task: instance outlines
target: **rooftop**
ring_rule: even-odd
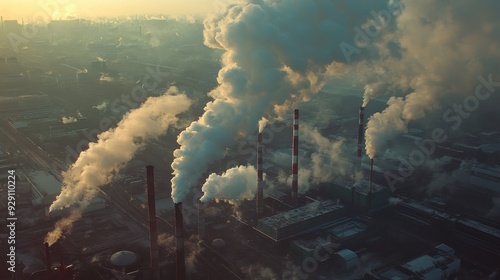
[[[61,182],[56,179],[53,175],[46,171],[35,171],[27,173],[28,178],[43,196],[58,195],[61,191]]]
[[[339,204],[329,200],[325,201],[320,201],[311,203],[305,206],[300,207],[295,209],[272,216],[261,219],[260,222],[261,222],[275,229],[285,227],[297,223],[332,212],[343,208],[343,206]]]
[[[368,180],[359,181],[357,182],[353,180],[346,178],[339,177],[333,182],[336,184],[343,187],[349,188],[349,189],[354,186],[355,187],[357,192],[365,194],[367,194],[369,190],[369,186],[370,184]],[[372,182],[371,189],[372,187],[372,193],[383,191],[386,187],[376,184]]]
[[[351,220],[347,222],[348,223],[333,226],[327,230],[331,233],[337,238],[342,239],[348,238],[357,234],[364,232],[368,227],[367,225],[357,221]]]

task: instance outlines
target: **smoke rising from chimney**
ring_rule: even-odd
[[[203,202],[208,202],[211,200],[222,200],[234,204],[239,200],[247,199],[250,200],[254,198],[256,193],[257,177],[257,170],[252,166],[240,166],[229,169],[221,175],[213,173],[207,178],[202,188],[204,194],[199,200]]]
[[[62,191],[50,207],[50,211],[70,207],[74,207],[70,215],[57,222],[54,230],[46,236],[50,245],[70,229],[73,222],[80,218],[83,210],[97,194],[99,187],[109,183],[120,170],[134,155],[137,150],[145,145],[146,140],[156,137],[166,132],[167,128],[178,121],[177,115],[187,110],[190,106],[191,102],[185,94],[179,93],[176,87],[172,87],[162,96],[149,98],[138,108],[128,112],[115,128],[100,134],[96,143],[90,143],[88,150],[82,152],[74,164],[63,174]]]
[[[403,98],[399,98],[391,97],[387,103],[388,107],[383,112],[372,115],[369,120],[365,132],[365,143],[366,153],[370,159],[373,159],[378,151],[386,144],[386,142],[396,136],[397,134],[407,132],[407,126],[405,121],[401,117],[404,107],[404,102]]]
[[[368,156],[372,158],[381,147],[381,144],[401,132],[406,131],[408,123],[426,117],[430,112],[451,106],[457,103],[461,105],[468,100],[473,99],[479,84],[483,93],[491,91],[485,83],[481,83],[478,77],[492,75],[491,81],[499,81],[498,65],[500,61],[500,53],[497,48],[490,47],[500,45],[500,21],[496,12],[500,7],[500,2],[492,0],[477,2],[465,0],[450,2],[434,0],[415,1],[401,0],[404,8],[399,16],[395,20],[395,27],[379,35],[373,46],[381,57],[370,64],[382,73],[393,73],[383,82],[366,86],[365,99],[383,90],[385,86],[397,88],[405,92],[405,96],[389,100],[387,109],[370,119],[367,125],[366,143]],[[397,47],[389,49],[389,45]]]
[[[353,37],[351,33],[354,27],[364,23],[372,10],[376,10],[385,5],[385,1],[372,1],[357,5],[344,3],[344,1],[243,1],[229,5],[224,9],[207,17],[204,23],[205,27],[204,31],[205,45],[226,51],[222,57],[222,66],[217,79],[219,86],[208,94],[214,99],[206,105],[204,114],[181,133],[177,140],[181,147],[174,152],[172,188],[172,197],[175,203],[183,200],[192,187],[196,185],[210,163],[224,157],[224,150],[234,143],[238,136],[245,135],[255,127],[264,114],[271,119],[279,117],[293,105],[308,99],[322,88],[328,76],[346,71],[345,56],[339,46],[340,42],[351,42]]]
[[[63,124],[67,124],[74,123],[78,121],[75,117],[71,117],[63,116],[61,120],[61,121]]]
[[[258,132],[261,133],[262,133],[264,129],[269,122],[269,120],[263,117],[260,121],[259,119],[258,126]]]
[[[345,139],[342,138],[334,140],[330,140],[321,134],[318,129],[308,124],[302,123],[299,132],[301,139],[301,150],[308,151],[307,156],[301,157],[301,167],[298,171],[298,189],[299,193],[304,193],[308,191],[312,185],[330,181],[334,178],[335,175],[341,176],[345,176],[351,173],[354,174],[352,164],[345,159],[346,150],[344,150],[344,143]],[[292,176],[287,176],[282,173],[278,176],[279,182],[289,185],[292,181]]]

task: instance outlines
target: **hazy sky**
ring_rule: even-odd
[[[57,19],[73,17],[82,17],[86,18],[91,17],[132,15],[139,14],[205,14],[222,6],[227,0],[147,0],[143,1],[135,0],[28,0],[6,1],[0,0],[0,15],[7,19],[19,19],[32,20],[36,18],[41,18],[46,19],[50,18]]]

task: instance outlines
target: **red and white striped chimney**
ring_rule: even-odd
[[[183,219],[182,206],[182,202],[174,204],[175,216],[175,233],[174,233],[176,240],[176,270],[177,280],[185,280],[186,278],[185,260],[184,245],[184,230]]]
[[[298,144],[299,122],[299,109],[295,109],[294,111],[293,128],[293,134],[292,151],[293,149],[292,158],[292,190],[291,195],[292,203],[297,206],[298,184]]]
[[[358,135],[357,153],[357,157],[361,157],[362,155],[362,149],[364,134],[364,107],[360,107],[359,112],[359,116]]]
[[[262,132],[258,132],[257,143],[257,173],[258,177],[257,184],[256,209],[257,207],[257,217],[259,217],[259,215],[263,214],[264,210],[263,197],[263,187],[264,189],[263,173],[262,162],[263,164],[262,153],[263,148],[262,145]]]
[[[147,173],[147,183],[148,205],[149,231],[150,241],[150,262],[152,275],[152,279],[156,280],[160,280],[159,262],[158,245],[158,239],[156,219],[155,195],[154,176],[154,168],[151,164],[146,167]]]

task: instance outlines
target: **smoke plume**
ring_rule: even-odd
[[[500,2],[492,0],[478,2],[467,0],[450,1],[429,0],[419,1],[401,0],[404,8],[395,21],[395,29],[390,32],[382,32],[372,45],[380,58],[372,64],[379,68],[385,69],[384,73],[396,73],[384,81],[407,93],[404,97],[391,101],[387,109],[369,120],[367,127],[367,155],[372,158],[380,148],[382,143],[399,132],[405,131],[409,122],[423,118],[430,112],[443,109],[443,119],[448,122],[453,117],[467,118],[469,113],[476,111],[477,107],[485,106],[482,102],[492,93],[500,78],[498,67],[500,60],[500,52],[498,47],[491,47],[500,45],[500,21],[496,12],[500,7]],[[446,107],[453,106],[457,109],[446,117]],[[398,125],[391,127],[394,117]],[[480,84],[482,88],[479,94],[476,90]],[[458,115],[460,108],[465,112]],[[480,110],[474,114],[481,114]],[[393,46],[392,50],[387,46]]]
[[[63,116],[61,120],[63,124],[66,124],[73,123],[77,122],[77,119],[74,117],[69,117]]]
[[[126,163],[131,160],[137,150],[145,145],[146,140],[156,137],[164,133],[170,125],[175,124],[178,120],[176,116],[189,108],[191,102],[186,95],[178,92],[177,88],[172,87],[162,96],[149,98],[138,108],[127,113],[115,128],[100,134],[96,143],[90,143],[88,150],[82,152],[69,170],[63,173],[62,191],[50,207],[50,211],[74,206],[72,213],[67,217],[56,223],[56,228],[47,236],[49,244],[53,243],[63,234],[71,229],[71,224],[81,216],[81,211],[89,204],[91,199],[98,193],[99,187],[110,182],[113,178]]]
[[[104,101],[106,102],[103,102],[99,104],[92,107],[93,108],[94,108],[100,111],[104,111],[106,110],[108,106],[108,102]]]
[[[209,93],[214,100],[207,104],[201,117],[180,134],[177,140],[181,147],[174,152],[172,188],[172,197],[175,203],[182,201],[206,170],[209,163],[224,157],[224,150],[234,143],[237,138],[243,136],[257,126],[258,121],[264,114],[272,119],[279,117],[291,107],[301,101],[308,100],[322,88],[328,76],[346,72],[346,58],[339,44],[343,42],[352,42],[354,37],[353,28],[364,23],[367,17],[371,17],[370,11],[379,9],[387,5],[387,1],[326,1],[314,0],[280,1],[276,0],[262,1],[247,1],[231,4],[224,9],[207,17],[204,23],[204,31],[205,45],[226,51],[222,57],[222,66],[217,79],[219,86]]]
[[[302,124],[299,131],[299,136],[301,140],[298,149],[311,151],[306,156],[299,158],[298,181],[299,193],[306,193],[312,185],[330,181],[334,178],[335,175],[344,176],[348,174],[352,171],[352,164],[344,159],[343,150],[343,144],[345,139],[338,139],[333,141],[325,137],[315,128],[307,124]],[[291,186],[292,179],[291,175],[283,177],[284,173],[280,173],[278,179],[281,183],[285,183]]]
[[[265,127],[269,122],[269,120],[263,117],[260,121],[259,119],[258,125],[258,129],[259,133],[262,133]]]
[[[206,181],[202,187],[202,190],[204,194],[199,200],[203,202],[208,202],[213,199],[226,201],[233,204],[239,200],[248,199],[252,199],[255,195],[257,183],[257,170],[252,166],[239,166],[227,170],[223,175],[218,175],[214,173],[210,174]]]
[[[380,113],[376,113],[370,117],[365,134],[365,143],[366,153],[370,159],[374,158],[378,150],[385,145],[388,140],[394,137],[399,133],[407,132],[407,123],[402,119],[401,115],[404,109],[404,102],[403,98],[399,98],[391,97],[387,103],[389,107]]]

